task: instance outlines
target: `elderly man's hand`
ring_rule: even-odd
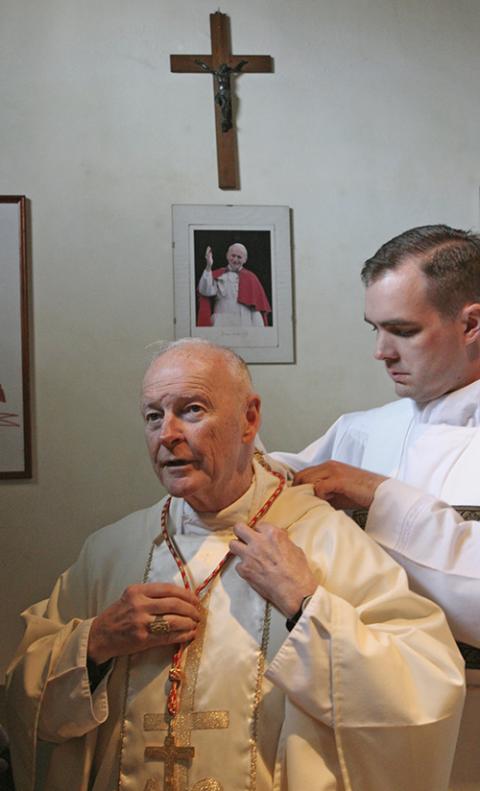
[[[304,597],[313,593],[317,587],[317,583],[310,569],[304,552],[292,542],[285,531],[265,522],[259,522],[254,530],[243,523],[237,523],[234,527],[234,532],[238,539],[230,542],[230,551],[242,560],[236,567],[236,571],[244,579],[262,596],[274,604],[285,616],[290,617],[298,611]]]
[[[114,657],[132,654],[157,646],[187,642],[193,639],[201,616],[199,602],[193,593],[181,587],[172,584],[154,583],[132,585],[126,588],[121,598],[96,617],[91,626],[87,651],[89,659],[99,665]],[[163,616],[170,627],[169,631],[152,634],[148,628],[156,616]]]
[[[377,488],[387,477],[336,461],[328,461],[317,466],[307,468],[295,474],[293,485],[312,484],[316,495],[321,498],[327,500],[336,509],[352,508],[369,508],[372,502]]]

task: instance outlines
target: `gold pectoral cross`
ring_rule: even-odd
[[[146,746],[144,755],[146,760],[164,762],[164,780],[163,791],[184,791],[186,787],[186,765],[194,756],[194,747],[190,745],[191,735],[192,730],[219,729],[229,728],[229,711],[209,711],[201,712],[180,713],[176,716],[174,722],[175,736],[171,733],[170,726],[165,715],[149,714],[144,715],[144,731],[168,730],[163,746]],[[144,791],[162,791],[158,780],[150,779],[146,785]],[[185,744],[179,746],[176,742],[176,738]]]
[[[163,746],[153,747],[153,746],[145,748],[145,759],[148,760],[164,761],[164,791],[176,791],[175,786],[175,767],[177,762],[189,761],[193,758],[195,750],[192,746],[179,746],[175,744],[175,739],[173,735],[168,732]],[[152,789],[152,782],[148,781],[145,791]]]

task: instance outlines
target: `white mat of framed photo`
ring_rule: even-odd
[[[250,363],[294,363],[291,248],[290,233],[290,208],[283,206],[250,206],[174,205],[172,209],[173,221],[173,247],[175,306],[175,337],[201,337],[231,348]],[[263,311],[242,310],[243,316],[215,313],[216,296],[205,300],[199,293],[199,281],[205,268],[207,247],[211,250],[213,261],[213,273],[227,266],[227,252],[232,245],[242,245],[248,256],[244,268],[250,273],[249,282],[254,281],[253,292],[261,295]],[[245,321],[255,321],[258,326],[246,325]],[[253,320],[246,314],[257,313]]]

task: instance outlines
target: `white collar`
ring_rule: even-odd
[[[200,513],[196,511],[186,502],[183,503],[183,513],[181,526],[182,532],[202,533],[206,530],[213,532],[224,530],[230,532],[234,524],[238,522],[244,522],[248,517],[253,496],[255,485],[253,481],[245,493],[237,500],[225,508],[218,512],[204,512]]]
[[[172,498],[172,505],[171,512],[178,529],[183,533],[198,533],[227,531],[231,533],[234,524],[238,522],[246,522],[255,514],[278,485],[278,479],[266,470],[254,459],[253,464],[254,473],[251,485],[245,493],[233,503],[218,512],[197,512],[182,499]]]
[[[440,423],[465,427],[480,426],[480,380],[475,381],[464,387],[446,394],[425,404],[413,404],[415,421],[419,423],[440,424]]]

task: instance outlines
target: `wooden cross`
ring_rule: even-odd
[[[273,71],[273,59],[266,55],[240,55],[234,56],[231,52],[231,43],[229,17],[225,14],[217,12],[210,14],[210,24],[212,48],[212,55],[170,55],[171,72],[194,73],[209,73],[213,75],[215,107],[217,151],[218,179],[220,189],[240,189],[238,162],[237,139],[234,121],[229,122],[229,110],[231,118],[231,77],[240,73],[268,73]]]

